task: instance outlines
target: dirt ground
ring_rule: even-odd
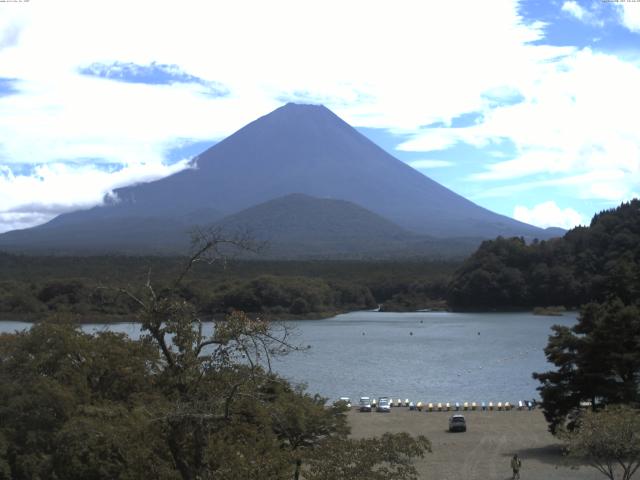
[[[573,480],[593,480],[606,478],[593,468],[586,465],[572,468],[561,454],[559,444],[547,430],[547,425],[540,410],[526,411],[513,411],[420,412],[401,407],[391,409],[391,413],[361,413],[355,409],[348,414],[353,438],[378,436],[386,432],[407,432],[413,435],[424,434],[432,443],[433,452],[415,463],[423,479],[438,480],[511,480],[510,460],[515,452],[522,459],[521,480],[548,480],[552,479]],[[467,421],[467,432],[448,433],[448,418],[454,413],[463,413]]]

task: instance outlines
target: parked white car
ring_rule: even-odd
[[[359,404],[359,410],[362,412],[371,412],[372,410],[371,400],[370,397],[364,396],[365,397],[360,397]]]
[[[375,409],[379,412],[390,412],[391,400],[387,397],[379,397],[377,404],[377,409]]]

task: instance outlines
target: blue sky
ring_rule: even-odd
[[[59,213],[100,204],[105,195],[120,186],[160,178],[186,167],[191,157],[256,118],[289,101],[324,104],[392,154],[452,190],[491,210],[537,225],[570,227],[588,222],[594,213],[640,195],[640,131],[636,117],[640,106],[640,2],[515,0],[437,2],[357,0],[346,2],[332,0],[300,2],[293,0],[214,2],[103,2],[58,0],[54,2],[0,3],[0,232],[45,222]]]

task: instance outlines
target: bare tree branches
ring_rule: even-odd
[[[258,253],[266,246],[266,242],[259,242],[254,239],[249,231],[238,231],[231,235],[220,227],[211,227],[207,228],[197,227],[191,231],[191,250],[184,268],[177,278],[174,284],[174,288],[178,287],[195,264],[199,262],[204,262],[210,264],[221,261],[225,265],[229,258],[241,252],[247,252]]]

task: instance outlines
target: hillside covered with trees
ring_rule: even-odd
[[[640,201],[636,199],[613,209],[596,214],[588,227],[577,227],[566,233],[564,237],[528,244],[521,238],[500,238],[484,242],[480,247],[457,271],[449,287],[448,304],[454,309],[476,309],[525,308],[560,305],[574,308],[589,302],[601,302],[612,297],[618,298],[625,304],[637,302],[640,295]]]

